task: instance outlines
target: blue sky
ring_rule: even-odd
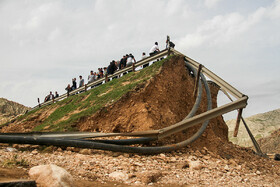
[[[111,60],[119,60],[123,54],[132,53],[139,60],[143,51],[148,52],[155,41],[159,41],[159,46],[163,50],[166,34],[170,35],[176,45],[176,49],[199,62],[231,84],[243,93],[249,96],[249,105],[244,111],[244,117],[279,108],[280,98],[280,75],[279,71],[280,43],[280,0],[243,0],[239,1],[231,0],[136,0],[101,0],[97,1],[83,0],[79,1],[59,0],[0,0],[0,81],[0,96],[28,106],[36,106],[38,97],[42,100],[49,91],[58,91],[61,95],[72,78],[82,75],[86,78],[90,70],[96,71],[98,67],[107,66]],[[219,102],[221,104],[227,101],[220,93]],[[230,118],[236,114],[229,114]]]

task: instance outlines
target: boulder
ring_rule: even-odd
[[[72,187],[74,186],[73,182],[74,183],[73,177],[64,169],[53,164],[49,164],[51,165],[41,165],[33,167],[30,169],[29,174],[30,178],[36,181],[36,183],[40,185],[40,186],[47,187],[51,186],[54,187]]]
[[[189,161],[188,164],[189,164],[189,168],[195,170],[199,170],[203,168],[203,166],[201,162],[199,161]]]
[[[116,171],[111,173],[110,172],[109,177],[119,181],[120,179],[120,181],[124,181],[128,179],[128,175],[125,173],[118,171]]]

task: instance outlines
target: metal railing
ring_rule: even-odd
[[[79,94],[81,92],[86,91],[92,87],[101,84],[106,83],[106,79],[111,79],[111,78],[120,76],[125,73],[128,72],[133,71],[138,67],[140,67],[157,59],[164,57],[168,55],[169,51],[168,49],[165,49],[156,54],[152,56],[147,57],[137,62],[130,66],[117,71],[113,74],[105,76],[104,77],[87,84],[86,84],[82,87],[80,87],[68,93],[65,93],[58,97],[48,101],[41,103],[40,103],[31,109],[30,108],[29,112],[40,107],[42,107],[64,99],[71,95]]]

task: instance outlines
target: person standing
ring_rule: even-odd
[[[69,83],[65,89],[67,92],[67,97],[69,97],[69,92],[70,94],[71,90],[73,90],[73,86],[71,87]]]
[[[80,77],[79,88],[83,86],[84,86],[84,80],[80,74],[79,79]]]
[[[136,61],[133,55],[131,53],[128,55],[127,62],[127,67],[131,66],[134,60],[134,63],[136,63]]]
[[[94,81],[95,79],[95,77],[93,71],[91,69],[90,74],[88,77],[88,83],[90,83]]]
[[[154,55],[159,52],[160,52],[158,45],[157,41],[156,43],[155,41],[155,45],[150,49],[149,54],[150,56]]]
[[[147,59],[146,53],[144,51],[142,54],[141,60],[145,59],[146,57]],[[149,66],[149,62],[145,64],[144,63],[143,68],[144,68]]]
[[[124,54],[122,58],[120,61],[119,69],[123,69],[125,66],[125,62],[126,56]]]
[[[55,94],[54,98],[58,98],[59,96],[58,92],[56,91],[55,90]]]
[[[71,89],[74,90],[77,88],[76,78],[73,78],[72,81],[72,85]]]
[[[50,90],[49,99],[52,100],[54,99],[54,96]]]

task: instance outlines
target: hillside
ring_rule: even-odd
[[[260,114],[254,115],[245,119],[246,122],[256,139],[257,140],[269,136],[271,133],[280,128],[280,109],[278,109],[272,111]],[[229,138],[232,142],[241,146],[247,146],[245,147],[253,146],[250,139],[248,134],[242,122],[241,122],[239,130],[238,135],[237,137],[233,137],[234,127],[235,129],[236,120],[225,121],[229,128]]]
[[[8,100],[4,98],[0,98],[0,125],[5,123],[13,119],[18,116],[18,115],[23,114],[30,108],[18,103],[11,101]]]

